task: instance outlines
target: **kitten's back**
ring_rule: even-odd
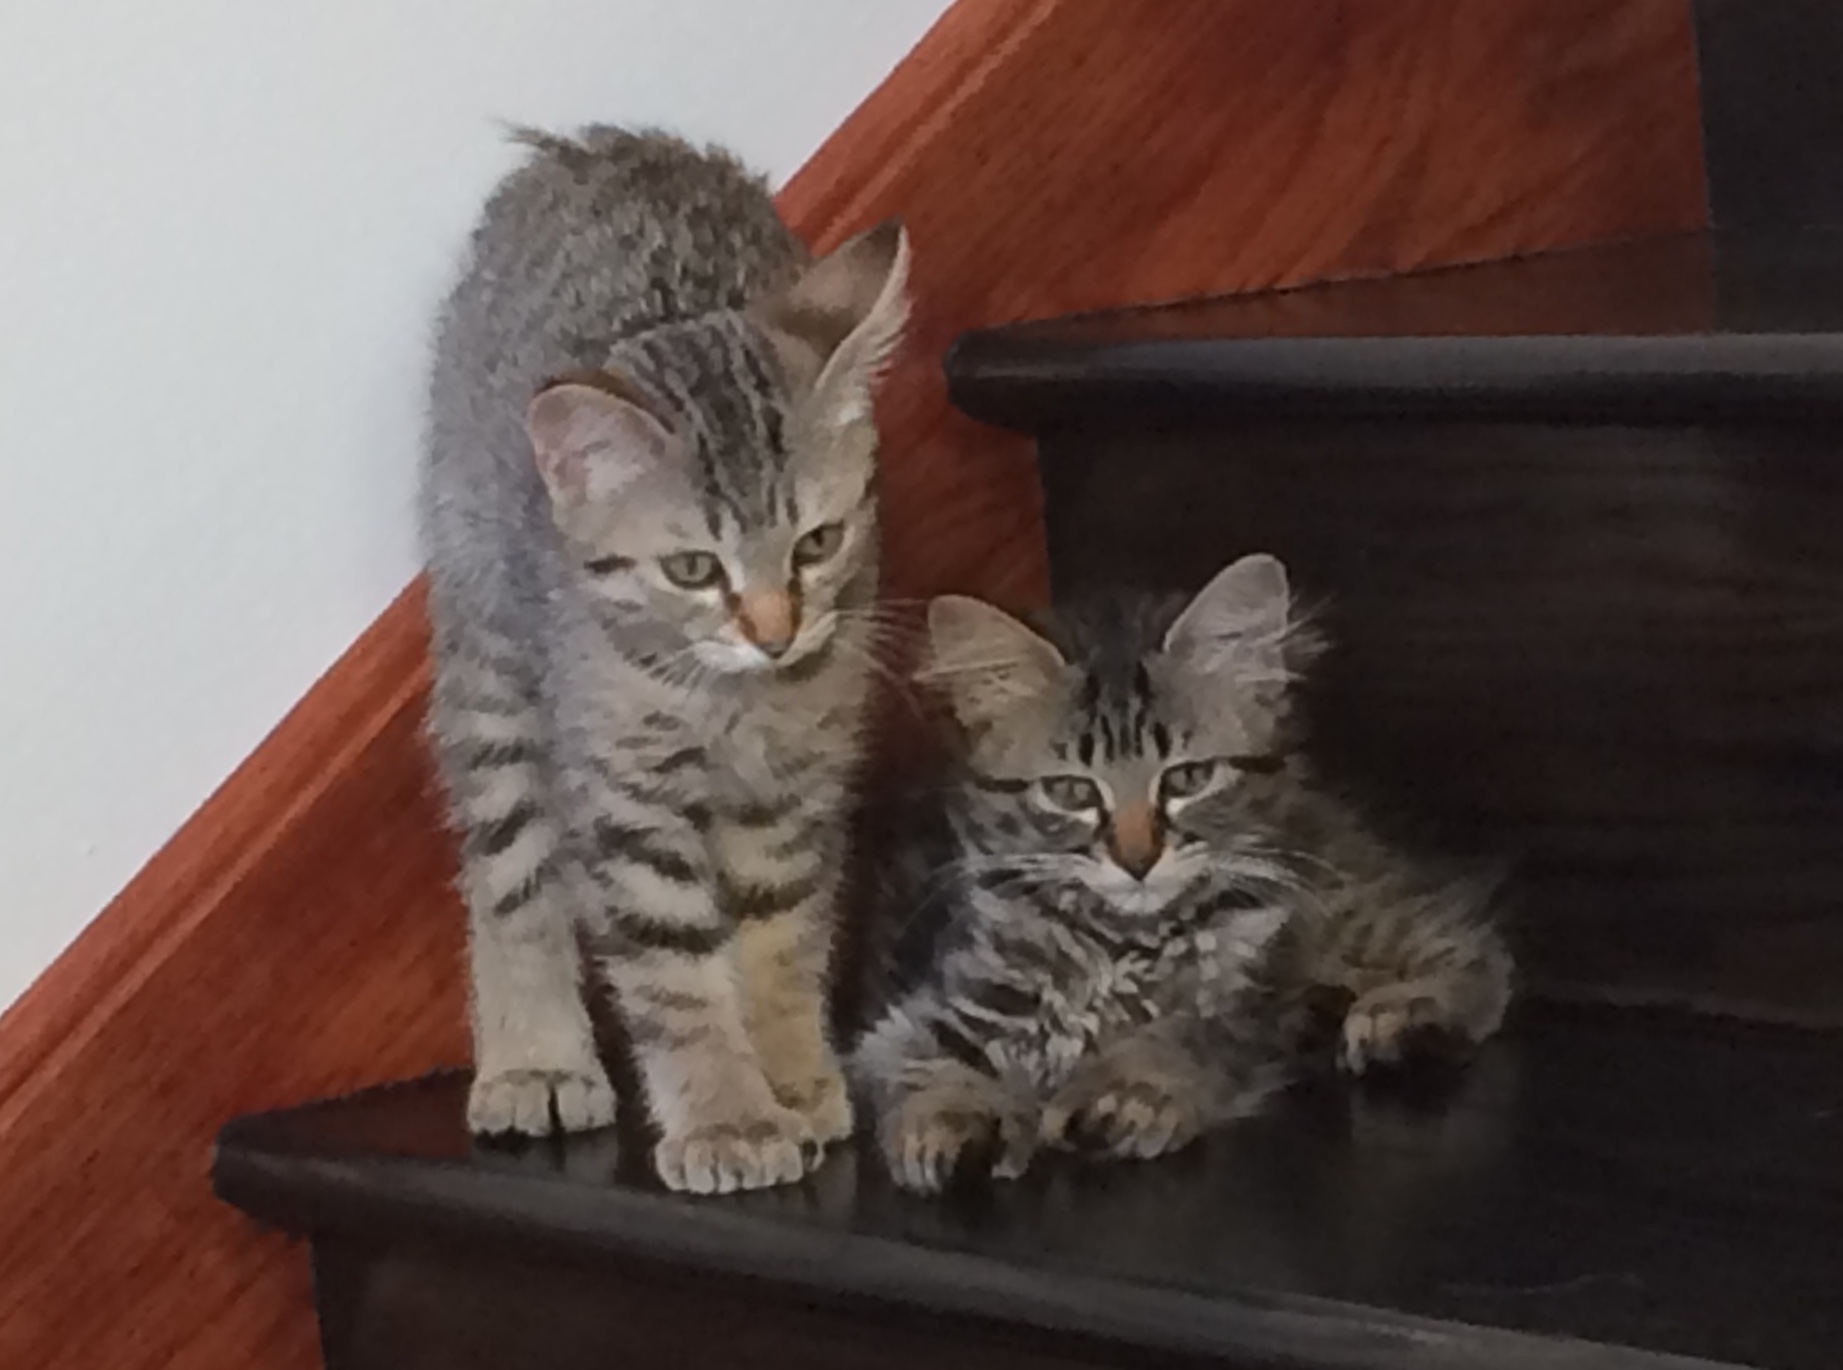
[[[764,182],[721,149],[699,149],[671,135],[594,125],[569,138],[521,129],[515,135],[532,153],[491,196],[471,242],[469,268],[456,291],[448,322],[486,321],[502,336],[539,335],[567,353],[566,367],[596,365],[611,342],[666,323],[741,305],[789,276],[805,255],[779,220]],[[525,386],[537,385],[545,375],[520,376]]]
[[[555,536],[523,426],[525,407],[539,386],[559,375],[601,367],[615,344],[658,326],[738,306],[791,277],[807,255],[778,218],[765,184],[725,151],[699,149],[671,135],[592,125],[569,137],[520,130],[515,136],[531,153],[492,193],[474,233],[460,277],[439,318],[434,343],[420,508],[438,659],[451,649],[463,623],[495,631],[511,643],[528,635],[536,609],[549,598]]]

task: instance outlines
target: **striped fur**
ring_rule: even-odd
[[[1158,1156],[1259,1105],[1301,1065],[1325,994],[1339,999],[1338,1061],[1353,1073],[1395,1061],[1434,1031],[1475,1043],[1496,1029],[1508,999],[1510,958],[1486,916],[1488,886],[1408,857],[1371,834],[1351,810],[1317,783],[1300,751],[1290,689],[1319,646],[1291,609],[1284,571],[1271,557],[1249,557],[1229,568],[1186,607],[1139,596],[1075,606],[1032,628],[973,600],[941,600],[931,610],[932,668],[964,737],[956,775],[904,818],[886,877],[874,1016],[851,1061],[892,1173],[905,1187],[932,1191],[967,1169],[1015,1176],[1044,1145],[1122,1157]]]
[[[711,1192],[793,1180],[851,1125],[849,1102],[824,1021],[834,898],[867,689],[876,576],[875,439],[865,398],[903,321],[905,246],[893,231],[869,235],[812,264],[777,219],[764,187],[729,158],[666,138],[598,128],[568,140],[528,134],[533,153],[491,199],[437,333],[423,494],[435,670],[430,732],[461,845],[460,883],[469,909],[476,1073],[468,1113],[477,1133],[541,1133],[609,1124],[615,1104],[581,991],[585,982],[612,990],[661,1139],[654,1159],[668,1185]]]

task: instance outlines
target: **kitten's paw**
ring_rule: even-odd
[[[654,1161],[659,1178],[668,1188],[699,1194],[719,1194],[791,1183],[801,1180],[821,1151],[806,1117],[775,1105],[770,1112],[696,1122],[663,1138],[655,1148]]]
[[[777,1087],[776,1093],[781,1102],[806,1118],[816,1143],[822,1150],[853,1135],[855,1124],[853,1110],[845,1078],[834,1066],[828,1073],[801,1084]]]
[[[1449,1061],[1465,1056],[1476,1044],[1439,998],[1417,985],[1385,984],[1358,996],[1346,1015],[1339,1038],[1337,1056],[1339,1068],[1354,1075],[1400,1066],[1418,1058]]]
[[[1141,1073],[1122,1068],[1123,1063],[1098,1059],[1076,1073],[1044,1110],[1044,1138],[1063,1148],[1091,1155],[1130,1159],[1151,1159],[1177,1150],[1196,1140],[1205,1127],[1199,1085],[1190,1077],[1152,1071]]]
[[[468,1124],[475,1136],[515,1134],[539,1137],[556,1132],[581,1132],[613,1125],[617,1100],[605,1074],[598,1071],[516,1069],[475,1076],[468,1102]]]
[[[983,1098],[956,1088],[925,1088],[909,1096],[891,1112],[880,1131],[880,1142],[890,1173],[900,1187],[921,1193],[938,1193],[954,1182],[968,1182],[987,1177],[1013,1179],[1023,1175],[1036,1148],[1035,1121],[997,1096]]]

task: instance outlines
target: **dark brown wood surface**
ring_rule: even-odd
[[[782,194],[788,221],[815,242],[829,242],[892,211],[905,214],[915,238],[919,326],[887,393],[889,583],[903,597],[956,587],[1018,601],[1045,590],[1035,475],[1024,440],[980,430],[947,410],[937,356],[955,332],[985,322],[1336,274],[1369,273],[1700,224],[1703,216],[1693,58],[1685,0],[961,0]],[[211,1200],[204,1179],[211,1134],[230,1115],[462,1059],[461,918],[418,732],[425,676],[419,595],[406,594],[0,1024],[0,1366],[300,1370],[314,1362],[304,1260]]]
[[[1273,1370],[1836,1370],[1843,1206],[1843,1036],[1721,1023],[1676,1013],[1526,1005],[1466,1069],[1350,1084],[1309,1078],[1264,1111],[1157,1163],[1084,1166],[1068,1155],[1039,1156],[1023,1179],[927,1199],[896,1190],[868,1139],[837,1152],[803,1185],[707,1201],[663,1193],[647,1171],[643,1139],[603,1133],[518,1149],[471,1142],[463,1120],[466,1078],[458,1073],[228,1125],[215,1171],[220,1193],[266,1220],[312,1234],[323,1263],[331,1339],[351,1353],[331,1370],[564,1370],[716,1364],[733,1338],[749,1367],[887,1366],[1212,1365]],[[686,1320],[672,1282],[690,1271],[698,1314]]]
[[[1234,556],[1257,549],[1281,554],[1335,645],[1313,698],[1320,761],[1370,790],[1379,815],[1416,814],[1519,869],[1508,900],[1532,983],[1574,995],[1684,1002],[1734,1013],[1843,1026],[1843,604],[1843,484],[1833,436],[1843,405],[1843,235],[1775,232],[1672,236],[1457,269],[991,329],[965,338],[948,363],[958,402],[994,420],[1040,430],[1048,543],[1059,590],[1136,582],[1192,591]]]
[[[786,189],[791,216],[825,241],[889,213],[903,213],[915,241],[917,306],[912,344],[886,395],[889,590],[909,597],[954,590],[1028,601],[1044,592],[1033,463],[1023,442],[984,430],[949,409],[936,359],[967,326],[1342,276],[1370,275],[1703,225],[1704,212],[1689,11],[1684,0],[1353,0],[1042,0],[1024,7],[996,50],[951,52],[970,69],[948,100],[911,98],[930,66],[911,62]],[[844,185],[829,172],[833,156],[879,173]]]
[[[1843,179],[1836,174],[1836,148],[1843,139],[1843,87],[1831,78],[1843,63],[1843,10],[1828,0],[1694,0],[1712,216],[1721,227],[1754,228],[1843,224]]]
[[[609,1264],[533,1259],[525,1250],[459,1252],[412,1244],[389,1249],[335,1240],[315,1252],[317,1285],[329,1293],[328,1370],[605,1370],[677,1370],[728,1364],[755,1370],[937,1370],[946,1354],[956,1370],[1093,1370],[1130,1363],[1137,1370],[1225,1370],[1223,1360],[1159,1356],[961,1318],[893,1317],[885,1307],[826,1304],[756,1280],[698,1276],[695,1316],[687,1317],[683,1273],[626,1261]]]
[[[1834,533],[1843,499],[1831,424],[1678,428],[1471,422],[1252,423],[1118,437],[1064,435],[1048,446],[1049,514],[1066,588],[1125,580],[1193,588],[1241,551],[1280,554],[1336,644],[1314,700],[1317,751],[1340,779],[1358,782],[1379,814],[1433,830],[1438,842],[1509,859],[1519,873],[1506,902],[1531,988],[1619,1001],[1680,1003],[1740,1015],[1843,1027],[1843,755],[1843,556]]]

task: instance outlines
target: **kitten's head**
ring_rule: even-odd
[[[613,620],[665,631],[670,645],[707,667],[731,674],[790,666],[825,648],[835,631],[842,598],[869,585],[876,555],[874,387],[907,318],[907,245],[893,222],[852,240],[806,270],[789,289],[749,306],[655,329],[619,344],[603,371],[546,385],[530,403],[527,428],[563,542],[588,588]]]
[[[991,856],[1011,859],[1048,883],[1077,882],[1125,915],[1155,915],[1225,870],[1224,857],[1255,858],[1258,807],[1284,762],[1291,683],[1316,645],[1292,609],[1285,570],[1274,557],[1254,554],[1222,570],[1189,604],[1145,598],[1098,600],[1044,620],[1040,631],[980,601],[950,595],[930,606],[930,678],[941,686],[964,734],[978,843]]]

